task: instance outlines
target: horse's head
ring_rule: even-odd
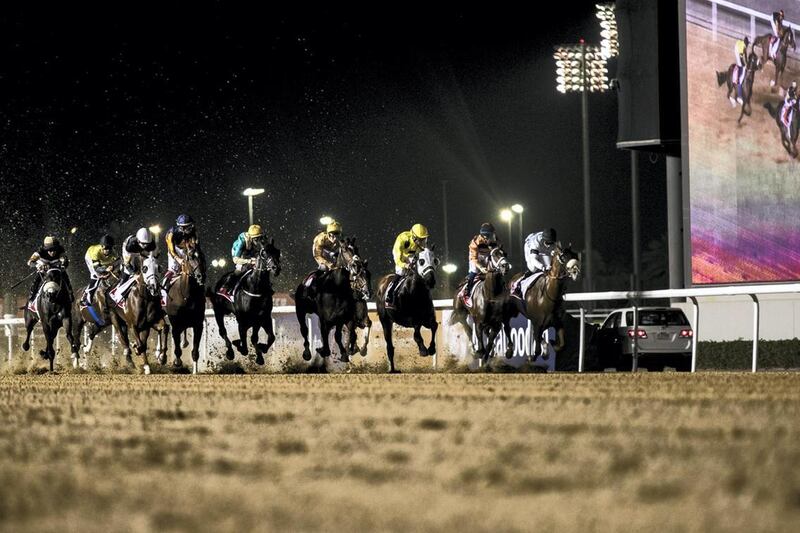
[[[782,42],[786,47],[791,46],[795,51],[796,49],[795,36],[792,28],[787,26],[784,31],[782,35]]]
[[[560,278],[570,277],[574,282],[580,274],[580,262],[576,253],[571,248],[571,244],[562,249],[561,243],[557,243],[552,253],[553,258],[553,262],[551,270],[551,274]]]
[[[52,298],[58,294],[61,289],[64,273],[61,268],[54,267],[48,269],[43,276],[43,286],[42,290],[45,295]]]
[[[435,257],[432,248],[425,248],[417,253],[416,256],[414,267],[419,276],[423,278],[429,288],[433,288],[435,285],[435,271],[439,264],[439,259]]]
[[[748,55],[746,67],[752,77],[754,72],[761,69],[762,65],[761,61],[759,57],[755,52],[752,52]]]
[[[274,246],[274,239],[271,239],[268,243],[264,243],[259,252],[255,268],[258,271],[268,270],[278,276],[281,270],[280,259],[281,251]]]
[[[143,278],[146,289],[151,296],[155,296],[159,294],[160,271],[160,267],[156,259],[153,255],[149,255],[142,261],[141,268],[141,274]]]
[[[511,269],[511,265],[507,258],[507,255],[505,251],[502,247],[496,247],[489,253],[488,267],[490,271],[497,272],[504,275]]]

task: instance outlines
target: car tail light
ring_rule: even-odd
[[[645,330],[641,329],[636,330],[632,329],[628,329],[627,334],[629,338],[634,338],[637,333],[636,333],[638,330],[638,338],[641,339],[645,339],[647,338],[647,334]]]
[[[680,332],[680,337],[685,338],[691,338],[693,335],[693,330],[689,329],[682,329]]]

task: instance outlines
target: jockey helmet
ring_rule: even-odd
[[[179,227],[190,226],[194,224],[195,222],[194,220],[191,216],[183,214],[176,219],[176,223]]]
[[[101,237],[100,241],[100,245],[105,249],[111,249],[115,245],[115,241],[113,237],[110,235],[106,234]]]
[[[544,230],[542,236],[543,241],[547,244],[552,244],[557,238],[556,230],[552,228],[547,228],[549,229]]]
[[[330,222],[326,227],[326,232],[329,233],[337,234],[341,234],[342,230],[342,228],[341,224],[335,221]]]
[[[52,236],[46,236],[43,242],[43,247],[45,250],[49,250],[55,248],[59,243],[58,239]]]
[[[748,47],[750,43],[749,38],[748,36],[744,36],[743,41],[746,49]]]
[[[427,228],[423,225],[418,223],[412,226],[411,231],[414,238],[421,239],[425,239],[429,237],[429,233]]]
[[[256,224],[249,226],[248,230],[247,231],[247,235],[251,238],[259,238],[263,236],[263,232],[261,226]]]
[[[492,223],[483,223],[480,228],[480,235],[491,238],[493,238],[495,234],[495,229]]]
[[[150,244],[153,240],[153,236],[151,231],[147,228],[140,228],[136,234],[136,238],[140,244]]]

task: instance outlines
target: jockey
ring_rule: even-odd
[[[773,12],[771,21],[772,33],[770,37],[769,56],[770,58],[775,59],[780,41],[783,33],[783,24],[785,16],[783,10],[778,10],[780,11]]]
[[[168,288],[171,278],[175,276],[180,270],[182,263],[187,259],[186,254],[189,245],[193,245],[199,261],[198,261],[202,276],[205,278],[205,261],[201,250],[199,246],[198,239],[195,228],[195,223],[193,217],[183,214],[176,219],[176,226],[171,227],[166,233],[165,238],[168,254],[168,268],[162,283],[163,288]]]
[[[140,260],[149,256],[156,248],[156,243],[152,233],[148,228],[141,227],[135,235],[130,235],[123,241],[122,250],[123,261],[120,281],[120,285],[137,272],[139,266]],[[138,258],[134,265],[134,258]]]
[[[31,255],[27,263],[28,267],[35,267],[38,273],[35,277],[29,293],[29,301],[33,301],[36,296],[43,279],[42,273],[51,268],[59,268],[63,270],[65,286],[68,290],[70,302],[74,299],[72,286],[66,271],[69,261],[64,248],[56,238],[52,236],[46,236],[42,247]]]
[[[318,271],[325,272],[334,268],[340,252],[342,228],[341,224],[335,221],[333,221],[326,225],[326,230],[320,233],[314,238],[312,251],[314,259],[318,265]]]
[[[409,266],[416,253],[423,250],[427,247],[427,240],[429,236],[429,232],[424,225],[417,223],[412,226],[411,230],[402,232],[397,236],[393,248],[393,257],[395,265],[395,277],[387,289],[386,298],[386,302],[393,302],[394,296],[394,291],[399,281],[409,273]]]
[[[87,250],[84,257],[90,274],[90,282],[85,290],[81,303],[87,306],[91,305],[94,294],[99,284],[101,276],[106,276],[111,268],[118,258],[114,253],[113,249],[115,242],[112,236],[105,234],[100,240],[99,244],[92,245]]]
[[[524,245],[524,252],[527,269],[520,279],[517,281],[512,294],[521,299],[525,296],[521,292],[522,281],[538,272],[545,272],[549,270],[551,264],[552,258],[551,254],[554,248],[557,237],[556,230],[552,228],[533,234],[530,234],[526,237]]]
[[[749,44],[749,39],[746,35],[744,38],[736,41],[735,46],[735,55],[736,67],[733,74],[731,82],[737,87],[737,100],[739,104],[743,104],[742,93],[742,86],[745,76],[745,72],[747,51]]]
[[[483,223],[480,228],[479,234],[473,237],[469,245],[469,260],[467,282],[463,294],[464,303],[468,306],[472,306],[471,296],[471,292],[476,276],[480,273],[486,273],[489,255],[493,249],[499,246],[496,235],[494,226],[490,223]]]
[[[231,298],[232,296],[231,291],[242,274],[249,270],[256,264],[258,253],[262,246],[264,234],[261,226],[255,224],[250,226],[246,232],[241,232],[232,246],[231,253],[232,261],[235,266],[235,272],[231,273],[225,280],[218,292],[224,296]]]
[[[795,81],[787,90],[781,112],[781,120],[787,131],[787,136],[791,139],[791,122],[798,103],[797,90],[797,82]]]

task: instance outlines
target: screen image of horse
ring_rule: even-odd
[[[800,80],[800,54],[795,50],[793,25],[800,23],[800,5],[796,2],[765,0],[744,0],[717,5],[715,15],[709,0],[686,0],[686,37],[689,179],[692,283],[700,284],[791,281],[800,280],[800,176],[797,137],[800,114],[796,105],[784,108],[785,95],[794,82]],[[742,80],[741,89],[731,79],[736,58],[736,40],[748,38],[744,72],[736,71],[737,78]],[[783,9],[785,16],[780,40],[770,49],[773,13]]]

